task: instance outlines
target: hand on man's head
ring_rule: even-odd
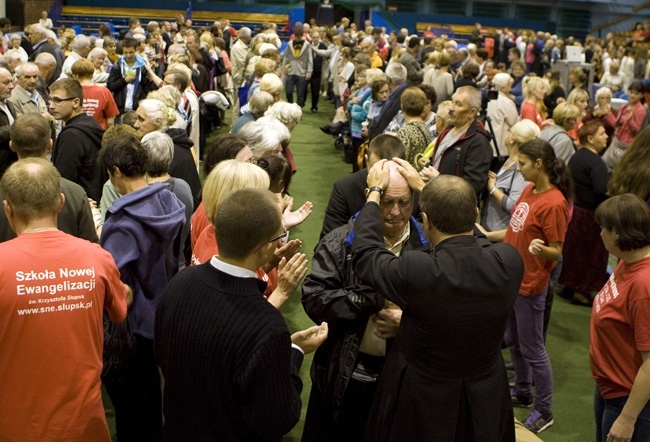
[[[369,171],[367,182],[367,188],[375,187],[379,187],[384,190],[388,187],[390,179],[390,173],[388,165],[388,160],[383,159],[374,164],[372,168]]]

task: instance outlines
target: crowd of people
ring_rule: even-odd
[[[234,28],[226,18],[200,29],[180,14],[174,22],[130,20],[129,30],[117,41],[106,24],[92,37],[54,26],[47,15],[13,35],[6,19],[0,19],[0,191],[4,209],[0,216],[0,373],[6,381],[0,389],[0,427],[8,440],[111,440],[100,394],[103,385],[115,409],[117,440],[279,440],[300,420],[302,383],[298,374],[304,355],[315,351],[303,441],[418,440],[526,441],[553,424],[553,370],[545,342],[555,293],[592,309],[590,359],[596,390],[594,401],[598,441],[641,441],[650,438],[650,319],[650,168],[650,67],[641,32],[622,46],[613,38],[562,39],[544,32],[502,30],[488,36],[477,23],[469,45],[426,30],[423,36],[343,21],[332,27],[295,23],[285,47],[274,24],[264,23],[257,35],[248,27]],[[300,241],[288,232],[312,215],[312,202],[295,203],[288,189],[299,168],[291,151],[292,131],[299,125],[306,105],[326,122],[320,130],[334,136],[353,172],[334,183],[310,267]],[[571,69],[566,91],[556,67],[568,46],[582,46],[584,61],[593,65],[597,86],[592,89],[583,68]],[[290,335],[280,309],[300,286],[304,311],[317,325]],[[514,421],[513,406],[532,409],[523,423]],[[509,384],[502,347],[508,347],[514,377]],[[318,107],[325,99],[335,105],[333,117]],[[615,269],[608,268],[610,255],[619,260]],[[230,134],[210,135],[228,125]]]

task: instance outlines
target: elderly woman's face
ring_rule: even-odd
[[[137,118],[134,124],[134,127],[138,132],[141,136],[143,136],[149,133],[160,129],[162,127],[160,122],[149,117],[149,116],[144,109],[145,108],[139,107],[136,112]]]
[[[95,56],[92,59],[93,64],[96,69],[100,69],[103,68],[106,58],[107,57],[103,54],[99,54]]]
[[[597,98],[597,102],[598,106],[602,108],[610,105],[612,97],[610,94],[602,94]]]

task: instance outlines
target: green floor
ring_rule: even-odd
[[[549,442],[580,442],[593,440],[595,431],[592,415],[593,382],[590,376],[588,359],[589,325],[590,309],[572,305],[565,300],[556,298],[548,336],[548,351],[554,371],[554,411],[555,424],[540,435],[543,440]],[[308,200],[314,203],[314,211],[308,220],[291,231],[291,237],[303,240],[303,251],[311,261],[312,252],[317,243],[325,210],[332,184],[337,179],[349,173],[351,166],[343,163],[341,151],[335,150],[332,137],[321,132],[318,127],[326,123],[332,112],[332,105],[321,102],[319,114],[311,114],[307,103],[301,124],[293,131],[291,145],[298,169],[291,184],[290,192],[295,199],[295,208]],[[313,325],[304,312],[300,303],[299,289],[283,308],[284,315],[291,332]],[[300,441],[308,395],[310,390],[309,369],[312,357],[306,356],[301,371],[304,387],[302,396],[303,402],[303,412],[300,422],[283,440],[287,441]],[[515,410],[515,414],[521,421],[527,416],[528,410]],[[111,427],[114,432],[112,410],[107,410]],[[220,133],[227,133],[228,127],[224,126]]]

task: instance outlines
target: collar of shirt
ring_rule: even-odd
[[[40,95],[37,90],[33,90],[35,91],[30,95],[30,100],[36,104],[38,107],[39,101],[39,99]]]
[[[410,220],[408,221],[398,241],[391,245],[385,236],[384,238],[384,242],[387,250],[393,253],[397,256],[400,256],[403,249],[410,236]]]
[[[256,273],[247,269],[223,262],[215,255],[210,262],[213,267],[225,273],[235,277],[244,278],[257,278]]]

